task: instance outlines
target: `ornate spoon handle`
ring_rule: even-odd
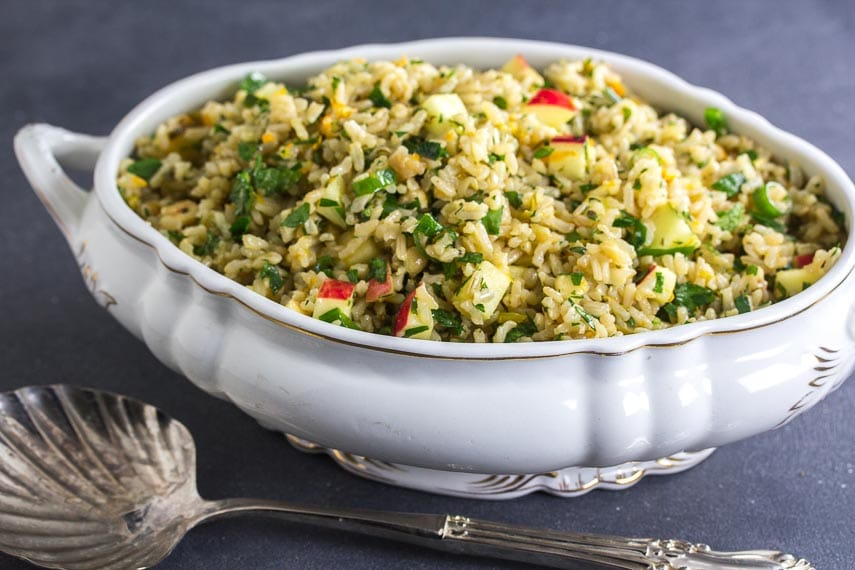
[[[736,552],[715,552],[705,545],[673,540],[627,538],[553,531],[479,520],[461,516],[413,514],[372,511],[357,511],[298,506],[271,501],[233,499],[209,503],[195,521],[252,512],[277,516],[290,520],[388,538],[451,552],[520,561],[558,568],[577,569],[606,568],[625,570],[815,570],[810,563],[781,552],[760,550]]]

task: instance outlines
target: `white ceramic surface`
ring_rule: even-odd
[[[557,58],[599,58],[611,64],[634,91],[657,107],[673,110],[699,123],[707,105],[722,108],[733,130],[750,136],[782,158],[798,160],[808,174],[823,174],[829,199],[852,220],[855,189],[846,174],[824,153],[709,90],[690,85],[656,66],[627,57],[582,47],[528,41],[472,38],[431,40],[404,44],[364,46],[220,68],[195,75],[162,89],[135,108],[106,139],[78,135],[46,125],[26,126],[16,137],[16,151],[25,174],[67,237],[93,296],[162,361],[210,393],[228,399],[267,426],[322,445],[387,462],[437,470],[511,474],[541,473],[571,466],[604,466],[666,457],[685,450],[700,450],[729,443],[782,425],[818,402],[852,372],[855,341],[853,247],[851,238],[834,268],[807,291],[768,308],[734,317],[616,338],[503,345],[443,343],[390,337],[349,330],[299,315],[229,280],[182,253],[126,206],[114,185],[119,160],[131,152],[134,139],[147,134],[168,117],[228,93],[251,70],[296,83],[336,61],[349,57],[396,58],[403,54],[437,63],[463,63],[479,67],[496,66],[520,52],[536,67]],[[91,169],[97,156],[94,193],[75,188],[56,162]]]

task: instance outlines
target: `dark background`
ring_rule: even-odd
[[[418,3],[350,1],[310,2],[114,2],[59,0],[5,3],[0,23],[0,60],[3,77],[0,101],[0,174],[3,180],[0,225],[0,391],[31,384],[66,382],[114,390],[152,402],[186,423],[197,439],[200,489],[209,498],[243,495],[296,500],[324,505],[463,514],[562,529],[689,539],[724,549],[777,547],[808,558],[820,569],[854,568],[855,561],[855,381],[785,428],[719,450],[706,463],[682,475],[646,479],[628,492],[596,492],[574,500],[535,495],[509,502],[482,502],[448,498],[387,487],[347,475],[324,457],[301,454],[226,403],[208,397],[163,366],[89,297],[64,241],[21,175],[12,153],[12,134],[25,123],[43,121],[86,133],[104,134],[147,94],[176,79],[213,66],[370,42],[387,42],[456,35],[492,35],[561,41],[621,52],[652,61],[695,83],[713,88],[824,149],[851,175],[855,172],[855,65],[855,9],[849,1],[684,2],[424,1]],[[262,520],[238,519],[210,524],[192,531],[161,568],[408,567],[486,568],[500,566],[495,562],[455,558],[379,541]],[[30,567],[0,553],[0,568],[16,570]]]

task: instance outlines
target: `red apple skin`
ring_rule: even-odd
[[[811,264],[813,262],[814,254],[810,253],[811,254],[805,254],[796,256],[794,260],[794,268],[801,268]]]
[[[563,107],[571,110],[575,110],[575,106],[569,96],[557,90],[551,89],[540,89],[532,98],[528,103],[528,105],[549,105]]]
[[[394,332],[394,336],[402,336],[406,327],[412,304],[415,295],[418,288],[416,288],[406,297],[397,314],[395,323]]]
[[[587,135],[578,136],[568,135],[563,135],[555,137],[551,140],[551,143],[580,143],[584,144],[588,139]]]
[[[321,285],[316,298],[323,299],[334,299],[345,300],[350,298],[353,294],[355,288],[354,284],[348,282],[332,279],[326,279]]]
[[[635,285],[640,283],[646,279],[650,274],[656,270],[656,264],[651,264],[647,270],[635,281]]]
[[[525,59],[521,54],[517,54],[503,66],[502,70],[509,73],[513,74],[517,72],[522,71],[530,67],[528,63]]]
[[[380,282],[373,278],[369,280],[368,288],[366,294],[366,299],[368,302],[372,302],[380,298],[390,294],[393,290],[390,268],[387,263],[386,281]]]

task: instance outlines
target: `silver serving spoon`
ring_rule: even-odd
[[[752,570],[813,569],[808,562],[774,551],[712,552],[707,546],[669,540],[632,539],[541,530],[454,516],[361,511],[302,506],[265,500],[233,499],[207,502],[199,497],[195,483],[195,443],[186,427],[154,407],[135,400],[104,392],[59,385],[25,388],[0,395],[0,550],[45,567],[71,570],[108,568],[139,569],[151,567],[165,558],[189,529],[204,521],[233,514],[248,513],[274,515],[289,520],[395,539],[453,552],[514,560],[564,568],[614,568],[628,570],[726,569]]]

